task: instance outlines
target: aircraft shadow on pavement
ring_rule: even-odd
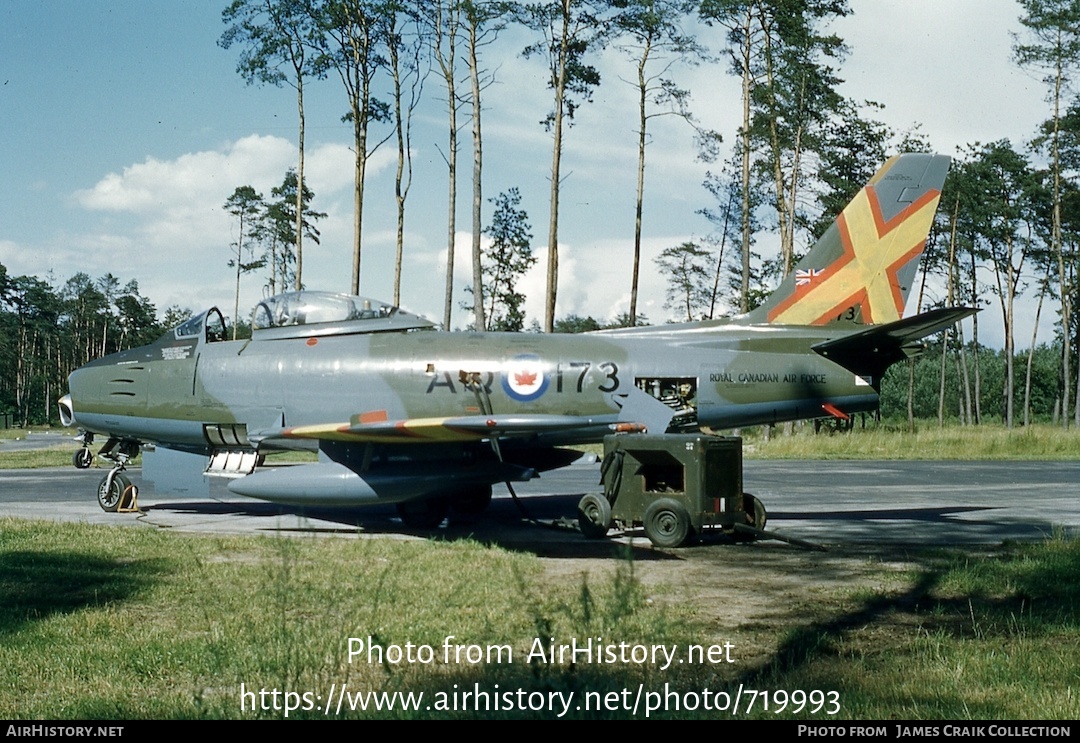
[[[838,523],[837,533],[840,538],[829,541],[862,542],[883,539],[894,542],[924,543],[931,539],[945,545],[978,542],[1001,542],[1011,540],[1035,540],[1051,537],[1060,527],[1045,519],[1021,518],[999,514],[1006,508],[998,506],[944,506],[938,507],[891,508],[835,511],[779,511],[769,513],[772,522],[807,522]],[[987,512],[984,518],[956,518],[978,512]],[[791,530],[793,534],[799,530],[796,525]]]
[[[523,499],[524,513],[508,498],[495,498],[486,512],[478,516],[450,516],[440,527],[428,530],[406,528],[392,506],[372,506],[355,509],[294,507],[252,500],[195,500],[159,502],[141,506],[148,517],[165,514],[249,518],[267,521],[250,527],[224,525],[222,530],[236,533],[329,534],[381,536],[408,535],[449,541],[470,540],[510,550],[528,552],[545,557],[580,558],[617,558],[625,555],[626,540],[586,540],[573,528],[580,494],[533,496]],[[968,506],[946,506],[832,511],[789,510],[770,512],[768,529],[792,537],[825,544],[880,542],[957,544],[1045,538],[1053,534],[1056,526],[1048,521],[1006,519],[997,515],[998,507]],[[678,551],[655,550],[639,529],[627,532],[635,559],[652,560],[680,559]],[[734,540],[717,532],[707,532],[702,539],[704,544],[727,545]],[[270,519],[290,517],[289,523],[269,523]],[[985,511],[985,518],[958,518]]]
[[[581,494],[568,495],[531,496],[524,500],[524,513],[508,498],[495,498],[484,514],[477,516],[457,516],[453,514],[437,528],[428,530],[408,528],[399,520],[394,506],[371,506],[360,508],[325,508],[297,507],[250,500],[201,500],[158,502],[140,506],[142,513],[151,518],[165,514],[266,519],[290,517],[290,523],[258,525],[250,529],[224,529],[233,533],[326,534],[381,536],[417,536],[446,541],[470,540],[509,550],[530,552],[540,557],[625,559],[625,544],[612,540],[586,540],[576,529],[576,506]],[[643,536],[631,545],[635,560],[680,560],[677,554],[655,550]]]
[[[835,520],[840,521],[863,520],[895,520],[940,521],[954,514],[996,509],[999,507],[987,506],[956,506],[952,507],[889,508],[885,509],[832,511],[827,512],[807,511],[776,511],[769,514],[770,519],[779,520]]]

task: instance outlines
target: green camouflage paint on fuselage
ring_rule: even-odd
[[[263,340],[157,344],[104,359],[72,375],[71,388],[81,414],[209,424],[245,424],[250,430],[268,425],[303,426],[366,416],[391,420],[475,415],[482,413],[620,417],[621,401],[661,380],[683,380],[699,426],[719,427],[786,420],[822,414],[822,401],[846,401],[845,410],[874,408],[877,396],[868,382],[812,352],[812,344],[837,336],[820,328],[770,327],[748,337],[746,326],[724,325],[688,338],[663,331],[626,337],[603,334],[567,335],[454,333],[417,331]],[[158,438],[147,430],[140,432],[151,441]],[[467,382],[479,379],[483,392]]]

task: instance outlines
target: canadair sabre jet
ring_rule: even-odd
[[[524,481],[581,456],[563,446],[598,441],[611,432],[685,433],[874,411],[885,368],[923,348],[918,341],[973,313],[969,308],[945,308],[903,319],[903,310],[936,209],[950,159],[942,155],[906,154],[889,160],[847,206],[814,247],[762,306],[747,314],[728,319],[570,335],[441,331],[431,322],[390,305],[362,297],[307,291],[280,295],[260,302],[253,312],[251,340],[228,341],[222,313],[215,307],[174,328],[153,344],[101,358],[73,372],[60,407],[63,423],[82,429],[85,447],[75,454],[76,466],[90,466],[94,437],[106,438],[99,455],[114,464],[98,488],[99,504],[115,511],[131,491],[123,466],[145,444],[195,455],[200,475],[228,477],[232,492],[280,503],[329,507],[393,502],[408,526],[436,526],[450,509],[475,513],[488,505],[492,483]],[[268,451],[317,449],[318,462],[291,466],[266,466]]]

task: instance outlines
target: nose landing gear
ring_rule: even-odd
[[[137,497],[138,489],[118,468],[114,468],[103,478],[98,487],[97,495],[99,505],[105,512],[128,512],[137,510]]]
[[[80,431],[80,434],[74,440],[81,443],[83,447],[73,453],[72,460],[73,466],[78,469],[86,469],[92,466],[94,460],[94,456],[90,448],[94,440],[94,434],[88,431]]]
[[[105,459],[111,461],[115,464],[101,481],[97,489],[97,497],[99,505],[105,512],[133,512],[138,510],[137,499],[138,489],[124,473],[127,462],[139,454],[139,443],[135,441],[111,438],[97,455]],[[89,455],[89,448],[76,452],[76,457],[85,452]]]
[[[87,469],[92,465],[94,456],[87,445],[73,453],[72,462],[77,469]]]

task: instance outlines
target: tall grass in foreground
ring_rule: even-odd
[[[1079,544],[1059,538],[1044,544],[1014,546],[974,559],[962,553],[924,550],[903,556],[912,569],[898,580],[894,566],[858,564],[859,571],[880,572],[877,591],[823,590],[810,608],[786,600],[785,575],[764,575],[754,561],[759,546],[726,548],[716,561],[730,566],[697,579],[715,581],[715,596],[769,588],[755,600],[775,602],[769,613],[776,621],[717,627],[707,605],[678,606],[679,586],[656,584],[647,589],[635,578],[633,564],[617,556],[598,560],[591,575],[552,580],[538,558],[466,541],[452,543],[380,539],[195,537],[157,531],[0,520],[0,718],[281,718],[282,709],[241,710],[240,689],[321,694],[317,709],[293,711],[289,716],[318,717],[332,685],[352,691],[423,692],[430,703],[440,693],[474,689],[552,693],[602,692],[623,699],[623,690],[694,692],[734,690],[837,690],[841,719],[944,718],[1076,719],[1080,705],[1074,691],[1080,681]],[[686,646],[725,638],[764,649],[758,660],[729,664],[679,664],[663,671],[654,664],[545,663],[525,656],[534,643],[584,641],[591,637],[617,642]],[[430,645],[438,656],[448,642],[513,653],[475,661],[396,662],[390,649]],[[348,717],[553,717],[552,712],[448,710],[342,712]],[[700,707],[653,715],[667,717],[728,717]],[[361,638],[374,654],[347,661],[349,637]],[[588,712],[574,708],[569,717],[630,717],[624,709]],[[753,717],[790,717],[793,711],[763,711],[760,699]]]
[[[526,655],[537,637],[559,643],[578,637],[604,636],[627,642],[681,643],[680,629],[667,612],[649,607],[629,564],[608,581],[577,580],[556,587],[540,583],[539,560],[470,542],[446,543],[380,539],[202,538],[138,529],[109,529],[77,524],[44,524],[0,519],[0,717],[101,718],[282,717],[271,696],[264,699],[270,708],[241,711],[240,689],[309,692],[327,697],[333,684],[353,691],[443,691],[501,684],[503,689],[603,689],[647,679],[653,671],[648,665],[609,674],[607,667],[526,662]],[[448,644],[508,649],[498,663],[470,662],[465,654],[447,664],[441,654]],[[473,717],[475,712],[453,712],[349,713],[343,716]],[[356,637],[375,651],[348,662],[349,638]],[[436,659],[407,661],[409,646],[435,648]],[[316,710],[294,711],[291,716],[321,717],[322,701]],[[406,653],[399,663],[393,647]]]
[[[869,425],[864,429],[857,426],[851,431],[815,434],[811,425],[797,426],[790,436],[775,428],[766,441],[760,429],[747,429],[743,432],[745,457],[767,459],[848,459],[971,460],[1047,460],[1080,459],[1080,431],[1048,425],[1035,425],[1008,430],[995,425],[938,427],[933,423],[922,423],[914,434],[887,424]]]
[[[791,633],[772,664],[757,676],[761,682],[810,686],[828,684],[844,689],[846,714],[862,719],[1034,719],[1073,720],[1080,715],[1080,588],[1075,579],[1080,572],[1080,543],[1058,537],[1041,544],[1007,545],[998,555],[973,557],[956,553],[933,556],[912,577],[908,589],[894,593],[868,595],[853,609]]]

